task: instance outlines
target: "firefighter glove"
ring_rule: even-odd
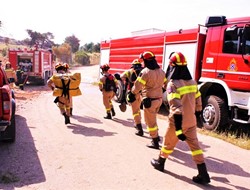
[[[178,114],[174,114],[174,120],[176,131],[176,135],[178,138],[179,139],[183,141],[187,140],[186,139],[186,137],[183,133],[182,128],[182,115]]]
[[[127,101],[130,103],[132,103],[136,100],[135,95],[136,94],[133,94],[130,90],[127,95]]]
[[[52,91],[54,91],[54,87],[53,86],[51,87]]]
[[[196,111],[195,113],[197,124],[198,129],[199,128],[202,128],[203,127],[203,123],[201,115],[202,112],[200,111]]]

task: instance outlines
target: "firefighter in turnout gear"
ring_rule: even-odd
[[[130,69],[122,73],[121,76],[120,76],[124,83],[128,82],[127,86],[128,92],[132,89],[133,86],[135,81],[139,75],[139,74],[143,68],[141,62],[138,60],[140,59],[135,59],[134,61],[133,59],[132,65]],[[135,101],[134,101],[130,103],[132,110],[133,117],[134,119],[135,127],[137,130],[137,132],[135,134],[139,136],[143,136],[143,131],[141,121],[141,114],[140,110],[141,102],[141,97],[140,93],[139,93],[135,95]]]
[[[76,73],[72,75],[73,74],[66,73],[65,65],[60,62],[55,65],[55,69],[57,73],[52,76],[47,82],[48,87],[50,87],[53,91],[53,96],[57,96],[56,97],[54,101],[58,106],[62,115],[64,116],[65,120],[65,124],[69,124],[70,122],[70,108],[71,104],[70,99],[71,101],[71,96],[76,96],[81,95],[81,90],[80,92],[79,86],[81,81],[81,77],[80,73]]]
[[[117,79],[111,74],[108,71],[110,68],[108,64],[103,64],[105,65],[100,66],[101,72],[103,76],[100,78],[99,83],[99,90],[102,92],[103,96],[103,103],[105,107],[107,115],[103,118],[108,119],[112,119],[112,116],[116,116],[114,115],[116,114],[112,103],[112,99],[115,95],[115,94],[117,87]]]
[[[158,135],[157,114],[162,104],[162,95],[163,93],[162,88],[166,82],[165,72],[161,69],[156,60],[154,54],[150,51],[146,51],[140,55],[140,59],[144,62],[144,69],[140,73],[136,80],[132,89],[128,94],[128,102],[132,102],[135,101],[135,97],[139,93],[141,93],[144,110],[144,118],[150,135],[152,139],[151,144],[147,145],[150,148],[159,149],[159,143],[160,139]]]
[[[182,53],[178,52],[172,52],[169,57],[169,65],[166,74],[168,80],[167,89],[167,97],[169,104],[170,108],[168,118],[168,124],[165,135],[163,144],[158,159],[152,159],[151,162],[154,168],[160,171],[164,171],[164,166],[166,158],[173,152],[175,147],[179,140],[184,141],[187,143],[192,153],[193,160],[197,165],[198,171],[198,175],[193,177],[194,182],[202,184],[206,184],[210,182],[210,178],[207,172],[206,166],[204,160],[203,152],[200,147],[197,136],[197,130],[196,132],[197,125],[196,116],[200,115],[202,108],[201,95],[198,89],[197,82],[193,80],[187,67],[187,62],[185,57]]]
[[[15,84],[15,83],[17,80],[16,71],[11,67],[11,63],[10,62],[6,62],[5,67],[5,69],[6,75],[10,83],[10,87],[13,88],[14,88]]]

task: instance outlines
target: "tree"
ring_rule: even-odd
[[[92,41],[91,43],[86,43],[84,46],[83,45],[80,49],[90,53],[96,52],[100,52],[100,43],[94,44]]]
[[[46,49],[51,48],[54,44],[54,42],[52,40],[54,39],[54,35],[50,32],[45,33],[41,33],[28,29],[26,30],[31,39],[29,40],[31,41],[27,41],[27,38],[26,41],[30,47],[35,46],[35,45],[41,48]]]
[[[67,43],[65,43],[57,47],[56,46],[52,48],[53,52],[56,56],[59,62],[60,61],[68,63],[71,63],[71,46]]]
[[[86,65],[90,64],[90,58],[89,56],[85,51],[81,50],[79,52],[78,50],[75,54],[75,62],[80,63],[78,64]]]
[[[67,43],[71,46],[72,50],[73,53],[77,52],[79,49],[80,44],[80,40],[79,39],[74,36],[76,35],[74,35],[66,37],[64,42]]]

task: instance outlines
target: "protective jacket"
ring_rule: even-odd
[[[12,68],[7,68],[9,69],[5,69],[6,75],[8,79],[13,78],[15,82],[17,79],[17,78],[15,70]]]
[[[53,96],[78,96],[82,94],[80,88],[79,88],[81,80],[81,74],[79,73],[73,73],[75,74],[67,73],[57,73],[50,78],[48,82],[49,87],[51,87],[51,84],[54,83],[55,87],[53,91]]]
[[[159,110],[162,103],[162,95],[163,93],[162,88],[166,82],[165,72],[161,69],[160,68],[156,68],[152,70],[146,67],[141,72],[138,78],[137,78],[131,91],[134,94],[138,94],[141,90],[142,100],[143,98],[144,111],[144,115],[145,121],[147,125],[147,128],[151,137],[156,140],[157,138],[157,144],[158,142],[158,128],[156,115]],[[145,100],[150,100],[148,101]]]
[[[134,86],[132,89],[132,93],[135,94],[142,90],[141,94],[142,94],[143,99],[146,98],[162,98],[162,88],[166,82],[165,73],[163,70],[159,68],[160,69],[151,70],[147,68],[144,68],[141,72],[139,76],[136,81],[135,80]]]

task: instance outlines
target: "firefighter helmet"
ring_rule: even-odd
[[[155,56],[153,52],[149,51],[144,51],[146,52],[141,53],[139,57],[140,59],[145,60],[150,60],[155,59]]]
[[[10,69],[11,68],[11,64],[8,60],[5,64],[5,69]]]
[[[60,70],[64,69],[64,67],[63,63],[59,62],[57,64],[56,62],[55,68],[57,71]]]
[[[134,59],[132,63],[132,65],[137,65],[141,64],[140,60],[138,59]]]
[[[110,68],[111,67],[107,64],[103,64],[105,65],[101,65],[100,68],[104,71],[108,71]]]
[[[180,52],[172,52],[169,57],[169,64],[172,66],[186,66],[187,64],[187,62],[185,56]]]
[[[68,63],[63,63],[63,65],[66,71],[67,70],[70,68]]]

